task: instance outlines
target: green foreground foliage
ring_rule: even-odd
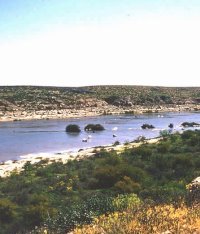
[[[146,203],[173,203],[181,199],[187,200],[186,185],[200,174],[200,131],[186,131],[182,134],[167,135],[163,140],[156,144],[151,144],[143,143],[140,147],[136,148],[127,149],[119,154],[115,151],[107,152],[104,150],[96,153],[94,157],[78,161],[70,161],[66,164],[59,162],[48,165],[46,160],[33,165],[27,163],[20,175],[14,172],[10,177],[4,178],[0,178],[0,233],[25,233],[40,226],[46,227],[53,232],[58,233],[65,233],[78,225],[90,223],[97,216],[115,211],[123,210],[131,204],[137,205],[140,201]]]

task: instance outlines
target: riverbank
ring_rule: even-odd
[[[106,115],[132,114],[156,113],[173,112],[200,111],[200,104],[195,104],[175,105],[171,104],[162,106],[158,105],[152,106],[143,106],[137,105],[130,107],[119,107],[111,105],[107,105],[102,107],[88,107],[81,109],[59,109],[49,110],[27,111],[23,110],[19,111],[20,110],[14,111],[0,111],[0,122],[15,121],[29,120],[54,119],[59,119],[76,118]]]
[[[26,156],[19,160],[10,160],[0,163],[0,177],[5,177],[9,176],[12,172],[14,172],[18,173],[23,170],[24,165],[28,162],[32,164],[39,163],[37,162],[43,161],[41,160],[46,161],[47,165],[52,163],[55,162],[59,162],[66,163],[70,160],[79,160],[94,156],[97,153],[103,149],[104,150],[108,151],[108,152],[113,150],[118,152],[119,153],[128,148],[136,147],[140,146],[143,142],[131,142],[127,144],[113,145],[103,146],[93,147],[85,149],[81,149],[76,152],[66,152],[51,154],[42,154],[30,155]],[[145,142],[150,143],[156,143],[162,138],[153,138],[145,141]]]

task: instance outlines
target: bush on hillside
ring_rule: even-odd
[[[172,131],[168,130],[164,129],[166,130],[162,130],[159,132],[159,136],[164,138],[169,136],[171,133],[171,132]]]

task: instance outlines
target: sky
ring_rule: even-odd
[[[0,85],[27,85],[70,86],[105,85],[145,85],[168,86],[200,86],[200,0],[194,0],[68,0],[0,0]]]

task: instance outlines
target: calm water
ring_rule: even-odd
[[[0,122],[0,161],[3,161],[13,159],[17,159],[21,156],[29,154],[45,153],[49,152],[54,153],[73,150],[95,146],[111,144],[117,140],[122,143],[126,141],[131,141],[142,135],[148,138],[154,137],[159,135],[160,130],[166,129],[170,122],[174,124],[176,130],[180,130],[180,124],[185,121],[189,121],[200,122],[200,113],[165,113],[163,114],[154,114],[133,116],[131,115],[104,116],[96,117],[90,117],[78,119],[56,120],[39,120],[15,122]],[[87,138],[88,134],[83,131],[78,135],[65,134],[65,127],[71,123],[80,125],[81,129],[89,123],[101,123],[106,129],[105,131],[97,133],[88,133],[91,135],[91,139],[87,142],[82,142],[82,138]],[[152,130],[142,130],[140,126],[144,123],[152,124],[157,128]],[[113,138],[113,134],[117,134],[117,137]],[[117,132],[112,130],[117,127]]]

